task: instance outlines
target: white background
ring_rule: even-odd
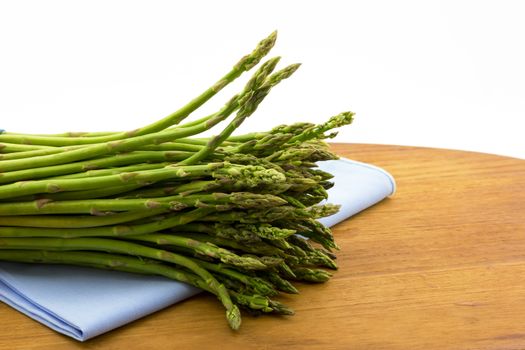
[[[275,29],[279,30],[279,40],[272,54],[283,56],[282,64],[302,61],[303,65],[294,77],[278,86],[244,126],[242,131],[267,129],[277,124],[301,121],[319,122],[341,111],[350,110],[357,112],[355,124],[340,131],[337,141],[425,146],[479,151],[525,158],[524,123],[525,115],[525,3],[521,1],[241,1],[85,1],[0,1],[0,128],[20,132],[58,132],[76,130],[119,130],[136,128],[168,114],[212,84],[261,39]],[[241,88],[246,75],[207,104],[198,117],[214,110]]]

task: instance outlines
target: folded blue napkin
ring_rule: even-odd
[[[161,277],[139,275],[127,273],[69,266],[53,265],[24,264],[0,262],[0,300],[32,318],[59,332],[81,341],[86,340],[116,328],[201,292],[197,288]],[[335,185],[329,192],[329,202],[342,205],[339,213],[321,220],[326,226],[332,226],[389,196],[395,192],[395,183],[393,177],[382,169],[368,164],[345,159],[322,162],[320,168],[333,174]]]

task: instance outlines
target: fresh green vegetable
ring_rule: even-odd
[[[0,134],[0,260],[33,263],[69,264],[163,276],[193,285],[216,295],[225,308],[228,322],[232,329],[238,329],[241,323],[239,307],[254,313],[294,314],[292,310],[275,300],[282,293],[299,293],[294,281],[317,283],[326,282],[332,275],[324,269],[338,269],[333,252],[337,245],[330,230],[315,220],[336,213],[338,206],[319,203],[327,198],[326,190],[332,186],[331,175],[316,168],[319,161],[337,159],[323,140],[336,136],[332,130],[352,123],[353,112],[340,113],[322,124],[302,123],[276,126],[269,130],[239,135],[233,133],[257,108],[276,85],[288,78],[300,67],[297,63],[275,71],[280,58],[272,58],[262,63],[240,92],[231,98],[215,113],[186,122],[187,117],[227,85],[258,64],[274,45],[277,33],[272,33],[211,87],[171,115],[136,130],[116,132],[73,132],[50,135],[31,135],[7,132]],[[231,116],[231,121],[214,137],[204,137],[200,134],[227,120]]]

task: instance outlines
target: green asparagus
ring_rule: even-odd
[[[119,131],[70,132],[55,134],[0,133],[0,261],[78,265],[96,268],[158,275],[193,285],[216,296],[226,309],[226,318],[231,328],[237,330],[242,322],[239,307],[253,314],[268,313],[291,316],[294,312],[276,299],[283,293],[300,293],[294,281],[324,283],[333,275],[325,269],[337,270],[334,251],[338,247],[331,231],[316,220],[337,213],[339,206],[324,203],[333,184],[332,175],[317,168],[317,163],[338,158],[324,141],[335,136],[334,130],[353,122],[354,112],[343,112],[318,125],[307,122],[276,126],[264,131],[235,134],[241,124],[248,120],[275,86],[292,75],[301,65],[292,64],[278,70],[279,56],[261,63],[239,92],[228,100],[214,113],[186,120],[227,85],[258,64],[274,45],[276,37],[275,31],[260,42],[253,52],[245,56],[214,84],[174,113],[135,130]],[[200,135],[223,122],[224,126],[214,137]]]

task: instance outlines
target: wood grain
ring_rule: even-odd
[[[80,343],[58,334],[4,305],[0,304],[0,349],[206,349],[211,348],[238,349],[525,349],[525,160],[470,152],[411,147],[351,144],[336,144],[332,147],[341,155],[383,167],[395,176],[398,186],[397,194],[333,228],[340,248],[339,259],[340,269],[329,283],[315,286],[300,285],[301,295],[282,299],[295,309],[297,314],[289,318],[268,317],[252,318],[245,315],[242,329],[236,334],[227,328],[222,309],[213,297],[202,295],[198,296],[84,343]]]

